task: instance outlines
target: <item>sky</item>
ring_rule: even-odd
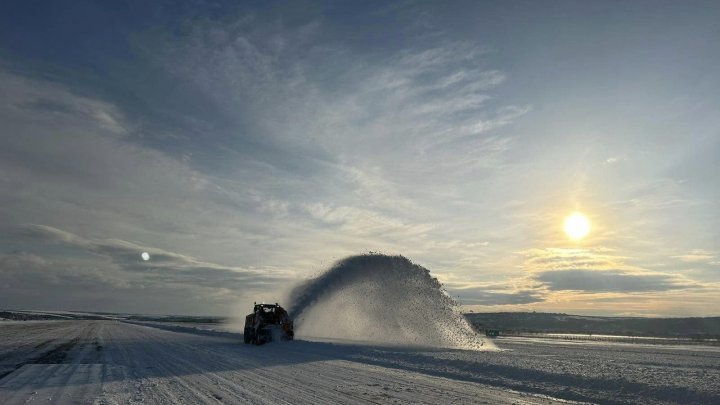
[[[252,301],[276,302],[295,282],[318,274],[344,256],[373,252],[402,255],[431,270],[466,311],[534,311],[623,316],[719,316],[720,279],[720,3],[709,1],[460,1],[438,2],[175,1],[53,2],[11,0],[0,3],[0,308],[220,315],[244,314]],[[581,211],[592,224],[587,237],[575,241],[563,232],[563,219]]]

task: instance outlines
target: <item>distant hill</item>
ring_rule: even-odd
[[[477,330],[495,329],[504,332],[527,333],[572,333],[640,336],[699,338],[720,338],[720,317],[663,318],[618,317],[582,316],[557,313],[498,312],[500,313],[468,313],[464,315]]]

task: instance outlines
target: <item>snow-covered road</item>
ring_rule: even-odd
[[[720,351],[704,348],[683,348],[616,345],[547,344],[540,341],[500,340],[499,345],[509,351],[493,352],[372,346],[359,344],[300,341],[270,344],[259,347],[242,344],[241,335],[223,332],[184,331],[180,328],[134,324],[117,321],[78,321],[0,322],[0,403],[94,403],[98,404],[131,403],[425,403],[544,403],[555,403],[567,400],[609,403],[720,403]]]

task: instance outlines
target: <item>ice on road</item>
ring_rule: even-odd
[[[710,348],[683,348],[616,345],[546,344],[539,341],[501,340],[499,346],[510,350],[495,352],[363,345],[359,344],[298,341],[260,346],[244,345],[240,334],[205,332],[160,325],[142,325],[116,321],[77,321],[0,322],[0,402],[8,404],[41,403],[84,403],[107,404],[150,403],[248,403],[267,404],[296,403],[432,403],[545,404],[572,401],[611,403],[720,403],[720,351]]]

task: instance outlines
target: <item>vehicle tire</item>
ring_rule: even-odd
[[[256,335],[255,338],[255,344],[257,345],[261,345],[270,341],[271,340],[269,337],[268,331],[264,329],[260,329]]]
[[[253,339],[253,332],[251,328],[245,328],[244,331],[244,343],[247,344],[251,343]]]

